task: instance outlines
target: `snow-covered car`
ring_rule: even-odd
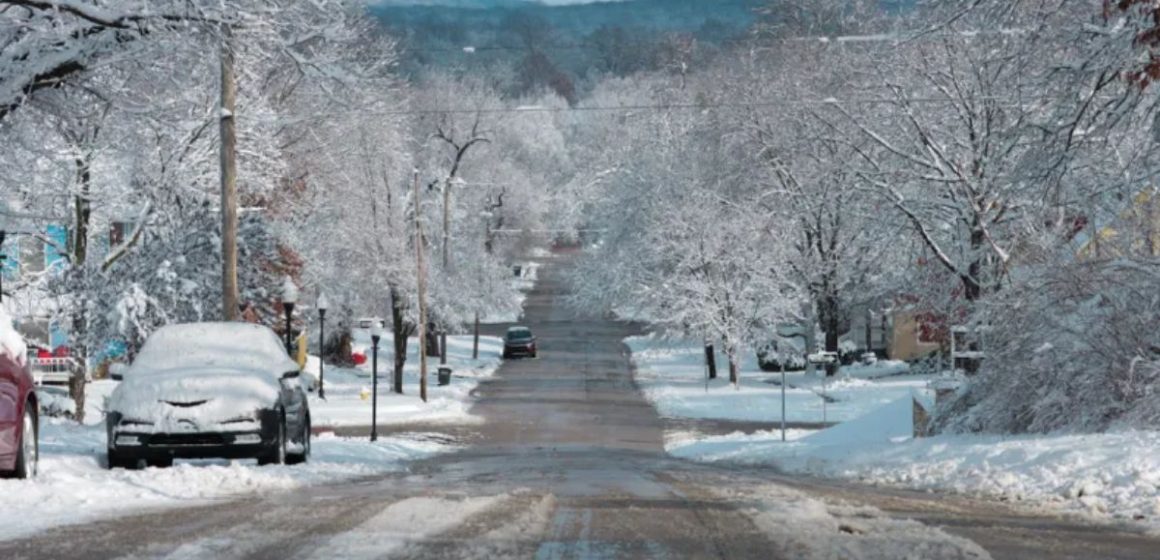
[[[260,464],[300,463],[306,461],[310,452],[310,415],[305,391],[299,382],[300,368],[287,354],[276,334],[267,327],[248,323],[196,323],[164,327],[149,337],[131,366],[113,368],[113,378],[122,381],[109,397],[106,423],[108,467],[135,468],[143,461],[152,466],[169,466],[175,458],[257,458]]]
[[[0,476],[22,478],[30,478],[36,475],[38,460],[38,429],[37,404],[32,376],[28,365],[26,344],[13,327],[12,321],[4,309],[0,306]]]

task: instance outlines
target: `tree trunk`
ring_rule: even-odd
[[[837,353],[839,349],[839,341],[842,325],[840,305],[838,298],[834,295],[826,293],[822,295],[818,302],[820,324],[825,333],[824,351]],[[827,377],[836,375],[839,365],[838,361],[825,365]]]
[[[441,357],[441,348],[439,331],[434,324],[428,323],[425,330],[425,342],[426,356],[431,357]]]
[[[480,321],[479,314],[477,311],[474,316],[473,337],[473,345],[472,360],[478,360],[479,341],[480,329]]]
[[[982,292],[981,275],[983,271],[984,263],[980,255],[985,242],[985,232],[980,228],[976,227],[971,233],[970,242],[972,253],[976,256],[968,266],[968,275],[962,279],[964,284],[964,297],[972,309],[976,301],[981,300]],[[978,372],[980,364],[978,359],[967,359],[964,364],[964,370],[967,375],[973,375]],[[978,341],[972,336],[968,344],[967,351],[979,351]],[[954,324],[954,318],[948,318],[948,322]],[[952,363],[952,369],[957,366]]]
[[[394,357],[393,386],[394,393],[403,394],[403,372],[407,356],[407,343],[410,329],[405,323],[403,303],[396,287],[391,285],[389,289],[391,304],[391,309]]]
[[[77,290],[83,290],[86,283],[86,262],[92,211],[91,200],[91,172],[90,157],[86,155],[75,160],[79,192],[74,201],[75,218],[72,245],[72,276]],[[74,401],[76,408],[75,420],[79,423],[84,423],[87,362],[87,329],[86,302],[82,300],[76,303],[72,317],[72,328],[70,353],[78,365],[71,371],[68,385],[70,398]]]
[[[236,122],[235,115],[237,90],[235,76],[235,58],[232,41],[232,32],[228,25],[221,25],[222,38],[220,58],[221,71],[220,139],[221,220],[222,286],[222,316],[225,321],[237,321],[240,312],[237,273],[237,232],[238,226],[236,180],[237,175],[236,142]]]
[[[715,352],[715,346],[711,343],[705,343],[705,355],[708,372],[708,378],[712,380],[717,378],[717,366]]]
[[[729,379],[732,384],[739,387],[739,371],[738,354],[736,346],[726,341],[725,346],[726,355],[729,363]]]

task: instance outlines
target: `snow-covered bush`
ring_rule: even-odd
[[[993,326],[987,341],[988,356],[980,372],[939,415],[939,424],[945,430],[1016,433],[1061,430],[1089,431],[1123,427],[1156,427],[1160,422],[1160,331],[1155,320],[1160,313],[1160,295],[1156,289],[1160,265],[1154,258],[1117,258],[1109,260],[1046,264],[1024,274],[1025,279],[988,302],[981,318]]]

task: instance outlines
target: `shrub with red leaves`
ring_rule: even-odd
[[[1147,87],[1153,82],[1160,79],[1160,57],[1158,53],[1160,49],[1160,3],[1155,0],[1104,0],[1104,17],[1109,18],[1115,13],[1125,13],[1132,17],[1137,17],[1146,22],[1143,28],[1134,38],[1134,44],[1148,51],[1147,61],[1141,62],[1141,66],[1127,74],[1127,79],[1143,88]]]

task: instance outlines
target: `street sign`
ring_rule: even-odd
[[[818,365],[831,364],[838,361],[838,354],[835,352],[829,352],[823,351],[807,355],[808,361],[812,364]]]

